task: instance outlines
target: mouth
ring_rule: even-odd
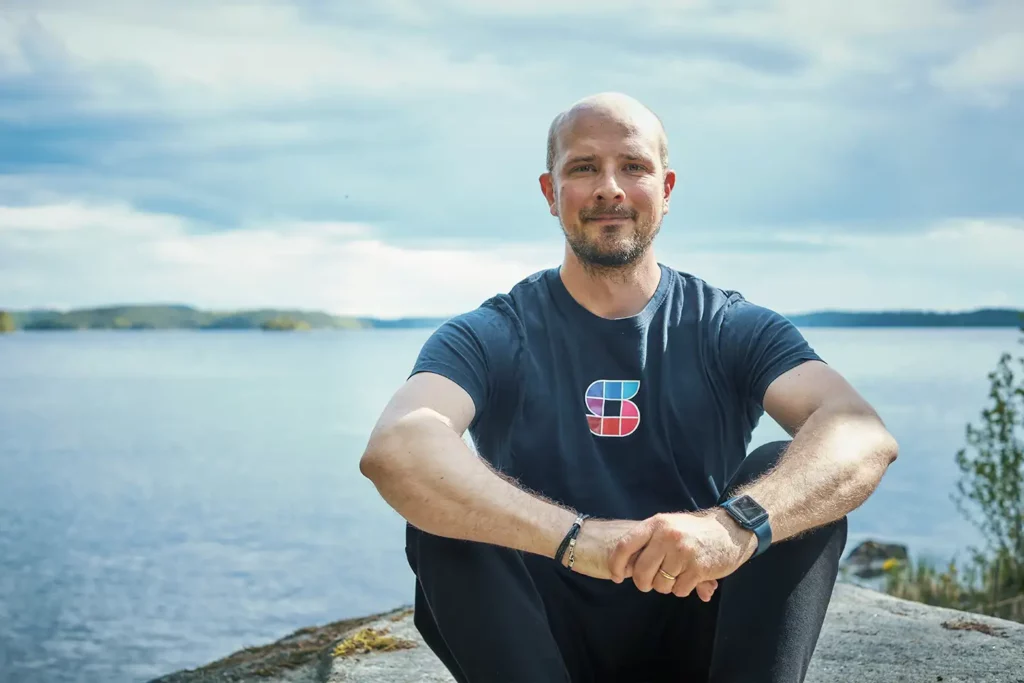
[[[585,220],[588,222],[605,223],[609,223],[626,221],[632,218],[628,216],[620,216],[601,216],[591,217]]]

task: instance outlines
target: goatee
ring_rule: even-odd
[[[628,239],[625,244],[613,249],[603,249],[598,239],[590,239],[582,229],[574,235],[562,225],[567,242],[585,270],[594,274],[601,273],[606,274],[610,271],[626,271],[645,254],[660,230],[660,224],[649,231],[642,231],[643,226]]]

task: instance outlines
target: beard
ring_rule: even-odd
[[[622,207],[614,209],[585,209],[580,211],[578,227],[571,230],[562,223],[563,232],[570,247],[585,268],[592,271],[603,271],[624,269],[632,265],[645,254],[660,230],[660,221],[636,221],[637,215],[635,211]],[[591,235],[588,229],[588,222],[606,217],[615,217],[635,220],[634,227],[628,236],[614,237],[614,243],[608,245],[605,238],[620,232],[624,229],[618,226],[602,226],[601,234]]]

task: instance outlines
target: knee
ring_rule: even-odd
[[[777,546],[773,546],[772,550],[781,550],[783,554],[788,554],[805,557],[811,561],[821,559],[830,564],[838,565],[847,541],[848,529],[848,518],[844,516],[834,521],[807,531],[785,541],[780,542]]]
[[[772,469],[779,461],[784,451],[793,442],[789,440],[782,440],[763,444],[746,456],[729,480],[722,494],[721,501],[726,500],[736,488],[749,484]]]
[[[406,552],[409,563],[414,572],[418,574],[421,567],[425,564],[432,565],[458,555],[468,549],[468,544],[464,541],[435,535],[421,530],[411,525],[407,525],[406,536]]]
[[[848,536],[848,517],[844,515],[843,517],[823,527],[838,546],[840,554],[845,547]]]
[[[838,541],[841,545],[845,545],[848,529],[848,517],[844,516],[834,521],[815,528],[805,533],[805,537],[813,535],[820,537],[829,543]]]
[[[748,455],[746,459],[757,464],[767,470],[774,466],[780,459],[784,451],[792,443],[792,439],[774,441],[763,444],[755,449]]]
[[[460,577],[464,579],[491,572],[500,565],[520,560],[514,550],[490,544],[436,535],[414,528],[410,525],[407,532],[406,551],[410,566],[420,580],[441,576],[452,578]]]

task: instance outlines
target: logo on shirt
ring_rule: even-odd
[[[641,382],[634,380],[597,380],[588,387],[585,398],[589,414],[587,415],[590,431],[596,436],[627,436],[636,431],[640,418],[638,406],[630,400],[637,395]]]

